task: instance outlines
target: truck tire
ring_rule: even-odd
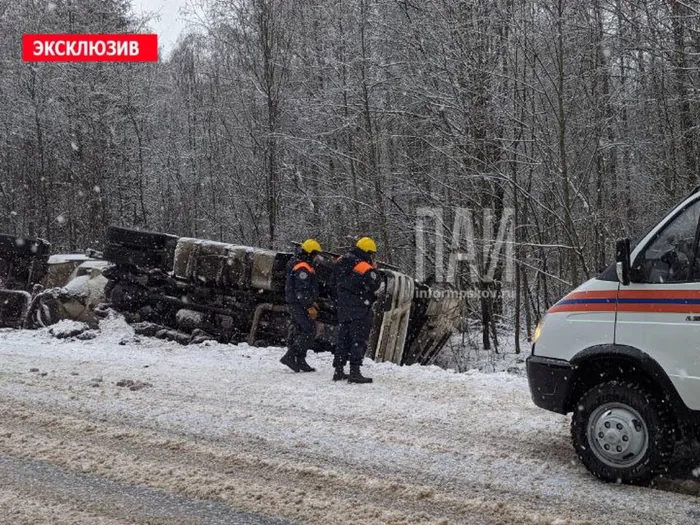
[[[0,234],[0,255],[7,256],[12,254],[18,257],[48,257],[51,247],[49,243],[41,239],[33,239],[4,234]]]
[[[171,260],[168,256],[168,252],[160,250],[154,250],[140,249],[124,246],[107,245],[104,249],[103,254],[104,259],[114,264],[135,266],[143,268],[160,268],[168,271],[168,264]]]
[[[111,226],[107,228],[105,239],[105,244],[139,247],[143,249],[147,249],[160,250],[165,249],[177,242],[177,237],[169,234],[136,230],[122,227]]]
[[[658,401],[638,384],[610,381],[591,388],[579,400],[573,414],[571,425],[572,442],[577,455],[589,471],[604,481],[633,484],[642,484],[665,472],[674,448],[674,431],[670,410]]]
[[[50,289],[37,295],[32,300],[28,310],[25,322],[25,327],[29,329],[38,329],[43,327],[47,327],[56,323],[61,320],[60,311],[60,303],[56,295]]]
[[[175,248],[179,237],[162,233],[142,231],[114,226],[109,226],[106,231],[103,257],[110,262],[120,265],[131,265],[143,268],[157,268],[167,272],[172,270]]]
[[[148,304],[149,295],[147,290],[137,285],[124,283],[116,283],[112,288],[109,299],[116,310],[123,312],[136,312],[142,307]]]
[[[21,328],[30,304],[31,298],[30,294],[24,291],[16,290],[0,290],[0,328]]]

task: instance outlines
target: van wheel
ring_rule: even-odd
[[[610,482],[631,483],[644,483],[667,471],[667,464],[673,452],[674,444],[673,424],[669,410],[637,384],[612,381],[594,386],[580,398],[574,411],[571,425],[572,441],[577,454],[588,470],[600,479]]]

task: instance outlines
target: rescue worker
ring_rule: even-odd
[[[337,298],[338,336],[333,366],[335,370],[333,380],[336,381],[345,379],[353,383],[371,383],[373,379],[362,376],[360,369],[367,347],[368,340],[372,326],[372,305],[375,299],[375,292],[380,288],[381,280],[374,261],[377,249],[376,243],[370,237],[362,237],[350,252],[337,260],[335,271]],[[350,365],[350,374],[345,374],[345,365],[349,359]]]
[[[295,372],[312,372],[316,370],[306,362],[307,351],[312,344],[315,336],[316,327],[315,320],[318,315],[318,307],[317,302],[319,291],[319,286],[314,264],[314,259],[322,250],[320,245],[315,239],[307,239],[301,245],[296,256],[292,258],[288,264],[285,291],[287,306],[291,319],[288,337],[288,350],[279,362],[287,366]]]

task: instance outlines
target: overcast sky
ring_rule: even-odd
[[[159,20],[153,20],[150,24],[159,37],[159,46],[163,47],[164,55],[167,56],[173,48],[179,34],[185,26],[185,22],[179,12],[180,8],[185,6],[188,0],[132,0],[132,5],[136,13],[139,14],[146,12],[151,12],[159,15]]]

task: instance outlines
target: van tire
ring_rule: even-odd
[[[658,475],[666,473],[668,463],[673,453],[675,436],[670,410],[638,384],[629,382],[611,381],[594,386],[576,402],[571,424],[572,442],[577,455],[590,472],[604,481],[632,484],[645,484]]]

